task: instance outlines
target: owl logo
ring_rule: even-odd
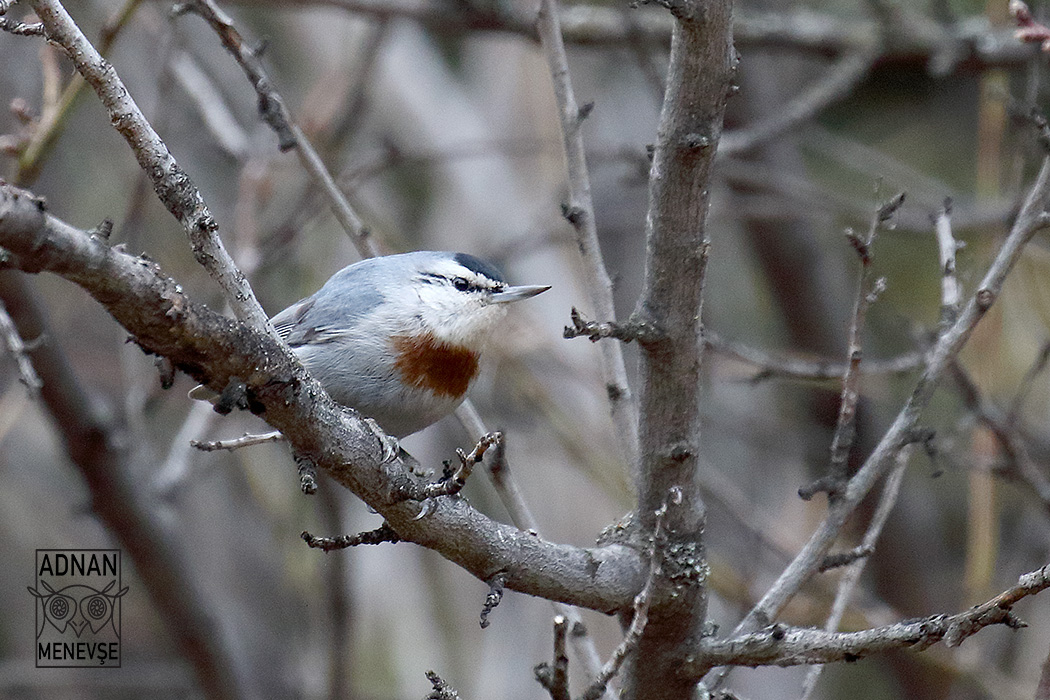
[[[115,579],[100,590],[81,584],[69,585],[57,591],[45,581],[41,580],[39,584],[43,591],[39,591],[32,587],[27,587],[28,591],[37,598],[44,614],[37,617],[40,621],[37,636],[38,640],[49,623],[62,635],[69,629],[79,638],[87,627],[94,634],[107,627],[111,628],[116,638],[120,638],[119,627],[113,611],[118,608],[119,599],[128,592],[128,588],[124,587],[114,594],[109,592],[117,584]]]

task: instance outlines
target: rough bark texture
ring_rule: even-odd
[[[645,564],[638,552],[621,544],[589,549],[549,543],[536,536],[489,519],[455,496],[436,499],[429,514],[417,520],[419,505],[396,497],[402,486],[414,478],[399,459],[384,459],[384,446],[357,413],[334,403],[285,348],[264,335],[191,301],[174,281],[162,274],[156,263],[120,252],[100,240],[47,215],[39,202],[24,192],[5,186],[0,187],[0,245],[13,253],[16,266],[25,271],[51,271],[82,286],[126,328],[145,351],[170,358],[177,368],[220,391],[234,380],[244,382],[249,408],[285,435],[297,454],[314,462],[383,515],[401,538],[436,550],[484,581],[501,571],[507,572],[506,588],[609,613],[628,608],[644,581]]]
[[[646,538],[658,534],[655,551],[657,562],[648,621],[625,675],[625,698],[691,698],[694,684],[677,673],[685,653],[702,635],[707,603],[706,582],[707,566],[702,543],[705,511],[696,479],[700,447],[700,371],[703,346],[701,319],[702,297],[708,245],[705,222],[709,204],[709,184],[732,74],[731,1],[704,3],[668,3],[676,19],[665,99],[650,177],[650,205],[647,226],[647,265],[639,317],[657,328],[661,339],[644,343],[641,356],[639,520]],[[658,516],[666,503],[666,514]]]

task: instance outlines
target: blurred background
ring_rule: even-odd
[[[740,0],[736,5],[739,70],[716,177],[704,322],[719,340],[705,361],[705,484],[711,500],[706,542],[713,569],[712,621],[728,631],[764,592],[826,513],[824,496],[803,502],[796,491],[826,472],[839,395],[837,381],[784,376],[782,362],[842,361],[860,267],[845,230],[867,234],[879,205],[904,190],[906,202],[875,242],[875,271],[887,288],[869,312],[863,340],[865,361],[899,360],[897,370],[864,375],[854,465],[863,460],[915,385],[914,359],[939,326],[941,281],[933,220],[949,197],[964,292],[975,290],[1044,152],[1030,123],[1013,117],[1045,102],[1046,56],[1013,40],[1004,1],[933,0],[929,2]],[[532,3],[498,0],[270,0],[223,5],[250,41],[267,40],[264,61],[293,115],[330,166],[384,253],[428,248],[466,251],[499,264],[513,284],[553,284],[552,291],[514,309],[471,395],[487,426],[505,430],[509,463],[546,539],[584,546],[633,507],[632,478],[612,428],[595,345],[561,338],[572,305],[591,315],[574,234],[559,210],[567,196],[560,133],[548,69],[531,29]],[[288,448],[278,444],[208,454],[190,448],[188,440],[230,438],[267,429],[251,415],[218,416],[185,397],[193,382],[182,375],[164,392],[153,363],[88,295],[62,279],[0,275],[39,302],[49,325],[41,342],[65,359],[92,409],[114,430],[128,487],[155,522],[199,613],[226,647],[246,697],[422,698],[432,668],[467,698],[546,698],[531,669],[550,658],[552,605],[509,592],[483,631],[477,621],[488,586],[427,550],[407,543],[324,553],[305,547],[299,532],[334,535],[373,529],[381,520],[347,492],[324,480],[317,496],[303,496]],[[1050,457],[1046,349],[1050,334],[1050,250],[1042,237],[1033,244],[921,422],[934,433],[930,451],[914,450],[901,495],[843,624],[850,629],[971,607],[1047,562],[1050,504],[1039,495]],[[83,0],[66,6],[91,41],[112,43],[108,56],[144,112],[201,190],[221,226],[221,235],[270,314],[309,294],[358,255],[293,154],[280,154],[243,74],[200,17],[171,17],[167,3]],[[63,441],[61,421],[28,395],[8,354],[0,356],[0,589],[10,594],[0,619],[0,696],[25,698],[200,697],[203,692],[172,628],[187,616],[164,605],[140,574],[150,555],[125,556],[121,671],[34,669],[33,550],[126,547],[98,515],[104,511]],[[46,197],[52,213],[84,229],[112,219],[112,241],[150,256],[195,299],[220,308],[219,290],[194,261],[182,229],[160,204],[91,91],[72,99],[70,63],[40,38],[0,35],[0,173]],[[578,101],[595,105],[584,124],[600,240],[615,285],[619,318],[629,316],[642,285],[648,145],[655,141],[670,25],[666,10],[618,3],[564,5],[570,65]],[[988,628],[957,649],[895,654],[826,669],[813,698],[1031,698],[1050,643],[1050,613],[1038,597],[1017,607],[1028,629]],[[742,698],[790,698],[800,692],[806,669],[741,669],[729,681]],[[422,463],[435,468],[470,444],[465,429],[451,417],[403,442]],[[823,625],[839,574],[831,571],[810,584],[783,616],[793,624]],[[617,620],[585,611],[584,618],[604,659],[621,639]],[[473,505],[497,520],[509,517],[480,473],[465,489]],[[872,499],[838,548],[860,541]],[[573,689],[587,682],[573,661]]]

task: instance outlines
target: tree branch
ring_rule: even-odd
[[[27,271],[52,271],[80,285],[101,303],[134,337],[143,350],[165,356],[196,379],[222,387],[236,377],[244,383],[247,405],[286,437],[297,454],[306,457],[377,510],[403,539],[432,548],[484,581],[497,571],[506,570],[509,589],[607,612],[627,609],[644,582],[645,560],[637,550],[618,545],[587,549],[550,543],[528,533],[490,520],[461,499],[437,498],[428,517],[415,521],[419,506],[393,502],[401,484],[416,479],[399,459],[388,460],[372,428],[355,412],[335,404],[286,349],[265,336],[192,302],[174,281],[164,276],[155,263],[128,255],[46,214],[40,200],[10,186],[0,186],[0,245],[12,252],[15,264]]]
[[[80,73],[96,92],[108,112],[113,125],[129,144],[140,166],[149,177],[160,200],[185,229],[195,258],[220,285],[228,302],[238,318],[269,334],[274,340],[278,339],[245,277],[232,260],[218,235],[218,225],[188,174],[182,170],[160,137],[146,119],[110,63],[103,58],[87,39],[58,0],[34,0],[31,4],[44,26],[47,39],[64,49]]]
[[[664,336],[660,340],[642,345],[640,357],[640,429],[639,520],[643,537],[654,537],[668,494],[674,494],[661,525],[666,536],[657,550],[658,572],[653,581],[648,620],[624,674],[624,696],[633,699],[690,697],[692,686],[675,673],[685,649],[694,647],[702,633],[707,604],[707,564],[701,539],[706,516],[698,476],[700,448],[700,373],[703,348],[701,316],[708,247],[706,219],[710,201],[710,180],[734,67],[730,0],[714,2],[673,2],[670,9],[675,18],[665,95],[650,172],[645,278],[636,316]]]
[[[1036,594],[1050,587],[1050,565],[1021,576],[1015,586],[984,603],[956,615],[937,615],[851,633],[837,633],[810,628],[799,628],[776,624],[758,632],[744,635],[728,640],[704,640],[695,658],[689,661],[681,671],[697,679],[708,668],[718,665],[751,666],[777,665],[782,666],[821,664],[842,661],[855,661],[871,655],[897,649],[923,650],[940,641],[953,648],[988,625],[1003,624],[1014,628],[1025,627],[1024,623],[1013,615],[1011,607],[1024,598]]]
[[[786,604],[818,568],[822,559],[837,538],[847,519],[874,485],[889,469],[898,451],[913,440],[913,432],[917,422],[947,368],[964,346],[977,324],[998,297],[1006,277],[1018,260],[1024,247],[1046,223],[1045,211],[1050,201],[1050,159],[1044,159],[1038,175],[1008,235],[977,289],[952,325],[943,331],[930,351],[913,393],[864,464],[850,480],[841,499],[829,505],[829,512],[807,543],[763,597],[734,630],[734,634],[749,632],[775,619]],[[720,683],[726,673],[720,671],[705,681],[710,688]]]
[[[579,108],[572,86],[556,0],[541,0],[536,26],[552,78],[555,97],[558,106],[568,177],[569,201],[564,206],[564,217],[572,224],[582,259],[586,284],[594,312],[598,317],[611,322],[615,319],[612,283],[603,258],[599,242],[583,139],[582,126],[590,107]],[[629,387],[622,349],[616,343],[607,343],[600,346],[601,370],[613,420],[627,463],[631,469],[636,468],[638,455],[638,423],[637,408]]]

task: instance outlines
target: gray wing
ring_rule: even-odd
[[[277,332],[292,348],[308,345],[330,343],[354,334],[348,330],[356,327],[360,320],[382,303],[383,297],[369,280],[360,280],[363,284],[354,285],[348,290],[345,269],[335,275],[315,294],[292,305],[272,317],[271,321]]]

